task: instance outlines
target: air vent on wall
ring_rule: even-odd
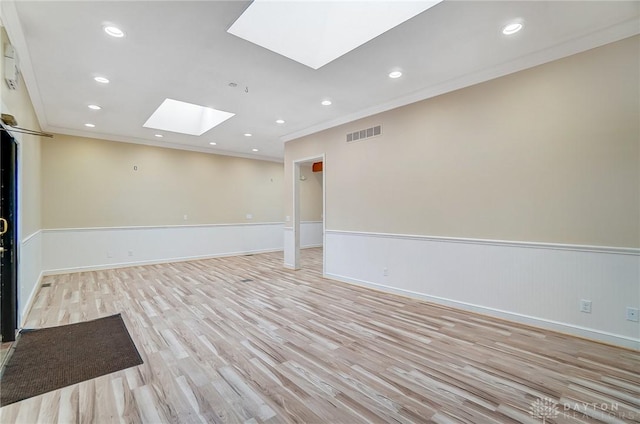
[[[17,55],[13,46],[7,43],[5,44],[4,57],[4,74],[5,80],[10,90],[16,90],[18,83],[18,74]]]
[[[381,124],[373,127],[353,132],[346,135],[346,141],[348,142],[357,141],[377,136],[381,135]]]

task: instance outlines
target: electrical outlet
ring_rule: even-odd
[[[112,251],[107,251],[106,255],[108,259],[109,258],[112,258],[113,256],[111,252]]]
[[[582,299],[580,302],[580,311],[584,313],[591,313],[591,310],[592,302],[589,300]]]
[[[626,310],[626,319],[629,321],[638,322],[639,320],[639,308],[627,307]]]
[[[383,268],[383,276],[388,276],[388,268]]]
[[[131,257],[133,256],[133,251],[131,250],[128,251],[128,256]]]

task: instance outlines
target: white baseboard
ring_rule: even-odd
[[[329,278],[376,288],[480,313],[634,349],[640,349],[640,324],[625,320],[625,307],[640,307],[640,249],[599,247],[485,240],[379,234],[327,230],[325,236],[326,274]],[[588,314],[579,311],[580,299],[592,300],[592,313]]]

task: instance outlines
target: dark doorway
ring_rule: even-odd
[[[17,173],[17,144],[13,137],[4,130],[0,130],[1,137],[0,146],[0,282],[0,333],[2,342],[14,341],[17,324],[17,225]]]

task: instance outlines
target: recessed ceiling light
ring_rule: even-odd
[[[101,110],[101,107],[97,105],[91,104],[87,106],[89,107],[87,108],[94,110]]]
[[[395,79],[400,77],[402,76],[402,72],[398,71],[392,71],[394,72],[390,72],[388,76],[389,76],[389,78]]]
[[[94,78],[95,81],[100,83],[105,84],[109,83],[109,80],[107,78],[98,76]]]
[[[163,135],[161,134],[155,134],[155,137],[159,138],[163,138]]]
[[[120,38],[124,37],[124,32],[118,28],[114,26],[104,26],[104,31],[109,35],[113,37]]]
[[[232,34],[312,68],[317,69],[439,3],[442,0],[402,1],[365,1],[361,2],[343,1],[288,1],[254,0],[249,6],[227,31]]]
[[[285,122],[284,120],[280,119],[279,119],[275,121],[277,124],[284,124]]]
[[[506,35],[511,35],[516,33],[522,29],[523,28],[523,24],[519,22],[514,22],[503,27],[502,33]]]
[[[207,107],[175,100],[166,98],[163,102],[144,124],[143,127],[185,134],[199,136],[225,121],[236,114]]]
[[[257,152],[260,150],[256,148],[253,148],[252,150],[253,152]]]
[[[90,123],[86,123],[83,125],[90,128],[94,128],[95,126],[94,124]]]
[[[332,104],[333,103],[329,100],[324,100],[320,103],[324,106],[328,106]]]
[[[217,145],[217,143],[215,142],[210,142],[209,144],[213,146]]]
[[[250,137],[253,135],[249,133],[245,133],[244,136],[246,137]]]

